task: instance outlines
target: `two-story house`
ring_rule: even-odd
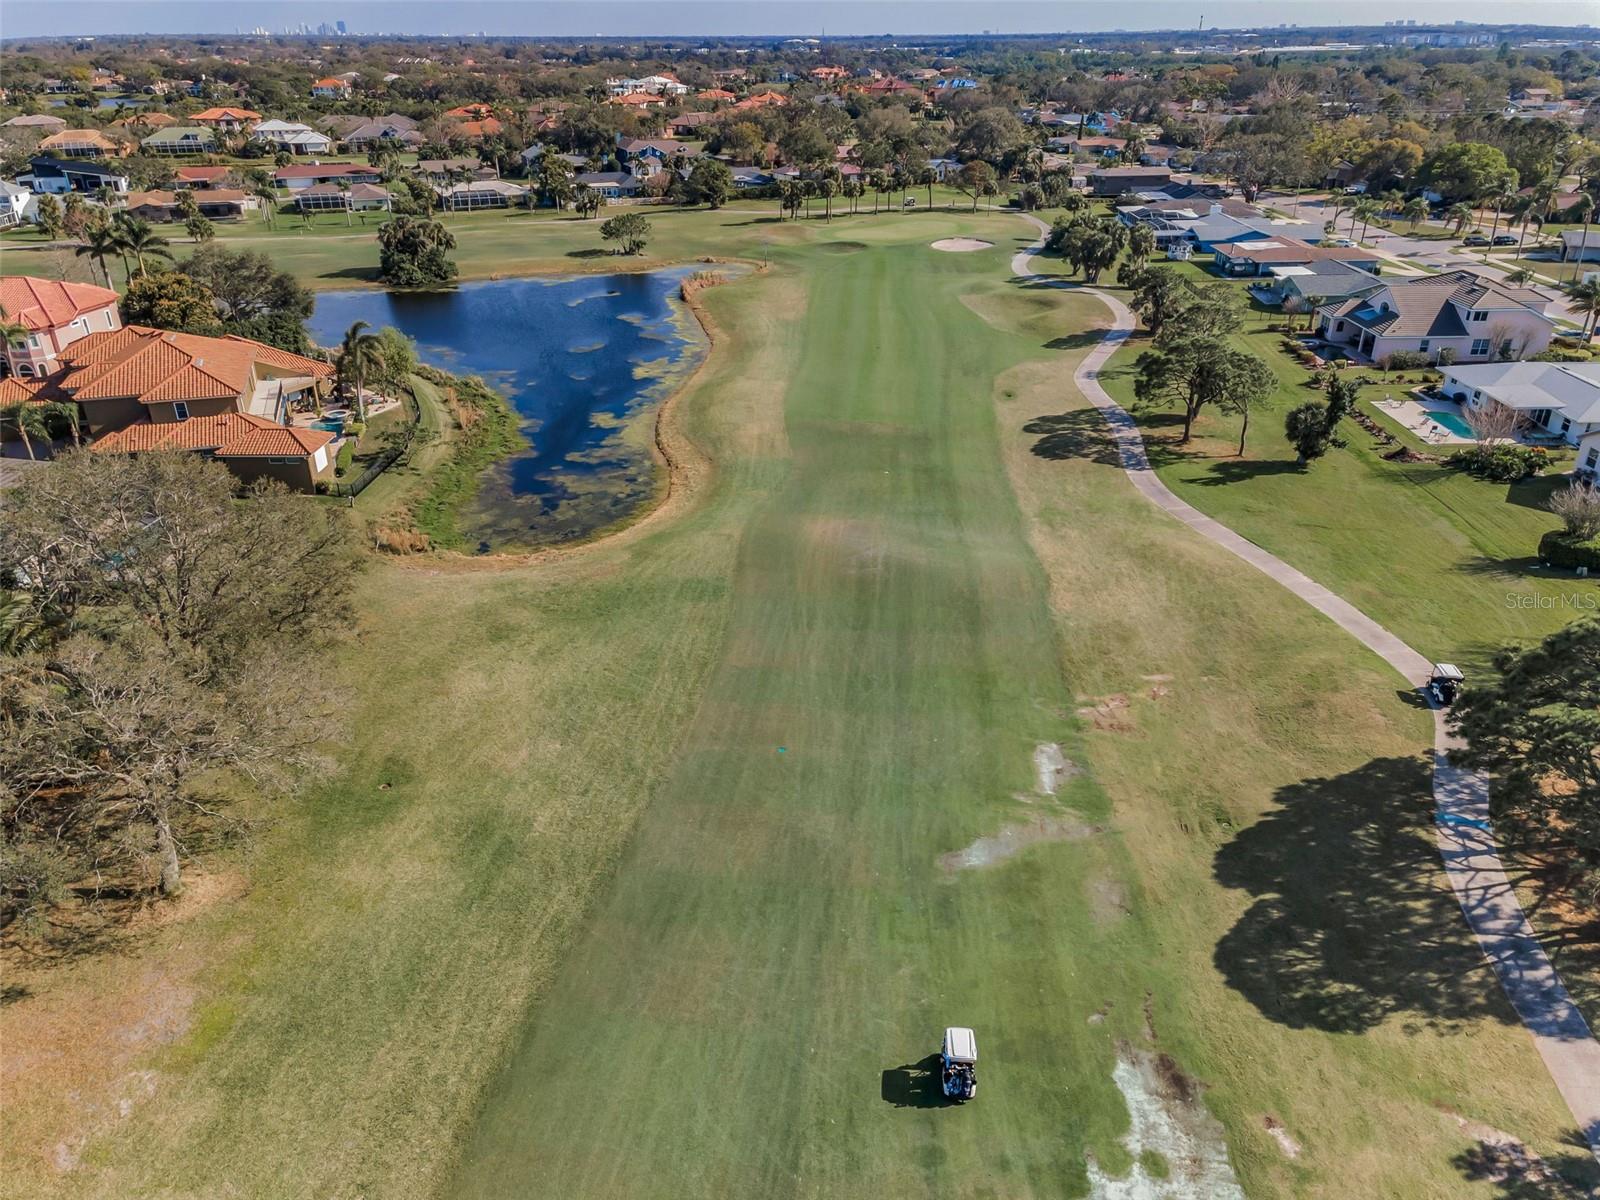
[[[1374,363],[1400,351],[1420,353],[1437,363],[1441,351],[1450,350],[1446,358],[1457,363],[1521,360],[1546,350],[1553,332],[1553,321],[1509,290],[1464,270],[1389,282],[1379,290],[1319,308],[1319,329],[1324,339]]]
[[[224,132],[237,132],[247,130],[262,120],[261,114],[247,109],[228,107],[214,107],[194,115],[191,119],[194,124],[208,127]]]
[[[4,359],[8,374],[25,380],[47,376],[56,370],[59,357],[69,346],[92,333],[121,328],[117,292],[93,285],[61,282],[28,276],[0,276],[0,304],[9,320],[27,328],[27,335],[5,346]]]
[[[236,336],[216,338],[139,326],[94,332],[69,345],[52,374],[40,380],[6,382],[4,399],[76,404],[93,453],[186,450],[217,460],[245,482],[267,477],[306,492],[333,477],[332,432],[291,422],[297,401],[324,389],[335,371],[331,365]]]

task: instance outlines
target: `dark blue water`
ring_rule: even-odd
[[[454,373],[479,376],[508,399],[520,416],[531,447],[486,471],[477,500],[461,517],[462,530],[481,549],[569,541],[630,515],[655,492],[659,482],[651,451],[651,409],[704,351],[703,336],[677,300],[682,280],[694,267],[647,272],[548,279],[531,278],[464,284],[453,290],[419,293],[341,291],[320,293],[308,329],[318,345],[336,346],[353,321],[395,326],[414,339],[424,362]]]

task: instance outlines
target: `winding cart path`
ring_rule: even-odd
[[[1437,843],[1448,876],[1471,928],[1516,1012],[1527,1030],[1593,1155],[1600,1161],[1600,1047],[1537,939],[1500,862],[1490,820],[1487,782],[1484,775],[1451,765],[1448,754],[1460,744],[1448,728],[1447,713],[1435,708],[1433,786]],[[1116,442],[1124,472],[1148,500],[1211,541],[1223,547],[1320,611],[1391,665],[1420,690],[1430,674],[1431,662],[1394,634],[1319,583],[1185,502],[1163,484],[1151,467],[1136,422],[1098,383],[1099,370],[1132,333],[1137,322],[1128,307],[1107,293],[1031,272],[1031,258],[1044,248],[1045,223],[1028,216],[1042,236],[1012,258],[1013,275],[1032,283],[1087,291],[1108,306],[1114,323],[1075,371],[1075,384],[1106,418]]]

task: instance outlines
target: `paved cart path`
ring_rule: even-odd
[[[1515,1010],[1523,1022],[1594,1155],[1600,1160],[1600,1047],[1535,936],[1499,858],[1490,820],[1487,782],[1482,774],[1452,766],[1448,756],[1459,744],[1449,730],[1446,712],[1435,708],[1433,787],[1437,843],[1448,875],[1468,921]],[[1185,502],[1163,484],[1151,467],[1137,424],[1098,383],[1100,369],[1135,329],[1135,317],[1121,301],[1097,289],[1080,287],[1102,301],[1112,311],[1113,325],[1074,372],[1077,386],[1107,419],[1119,451],[1122,468],[1139,491],[1155,505],[1257,569],[1320,611],[1389,663],[1418,689],[1427,681],[1432,664],[1394,634],[1319,583]],[[1045,223],[1028,216],[1041,238],[1014,256],[1011,269],[1018,278],[1057,287],[1078,287],[1067,280],[1032,273],[1030,259],[1044,248]]]

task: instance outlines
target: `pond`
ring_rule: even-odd
[[[336,346],[352,323],[362,319],[375,328],[391,324],[413,338],[423,361],[452,373],[478,376],[510,400],[531,446],[488,469],[475,497],[458,516],[461,530],[477,551],[543,546],[579,538],[635,514],[665,483],[652,452],[656,407],[705,355],[704,333],[680,301],[680,282],[698,268],[685,267],[646,272],[469,283],[440,292],[337,291],[320,293],[308,329],[318,345]]]

